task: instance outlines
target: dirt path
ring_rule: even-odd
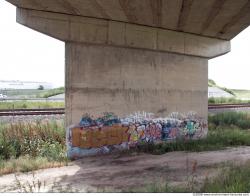
[[[168,153],[161,155],[139,154],[116,154],[94,157],[90,157],[70,163],[70,165],[65,167],[40,170],[33,172],[35,173],[19,174],[18,173],[16,178],[14,174],[7,175],[0,177],[0,191],[3,192],[21,191],[21,187],[20,183],[26,187],[27,191],[29,191],[28,186],[41,181],[41,186],[40,191],[78,191],[82,192],[95,191],[122,191],[137,187],[142,187],[146,184],[157,182],[167,182],[173,185],[187,183],[188,178],[191,174],[196,161],[197,165],[195,174],[201,179],[212,176],[218,173],[217,165],[226,162],[243,163],[248,160],[250,160],[250,147],[240,147],[238,148],[231,148],[226,150],[196,153],[174,152]],[[38,187],[34,185],[30,187]]]

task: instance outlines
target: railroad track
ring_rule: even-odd
[[[38,115],[60,115],[65,114],[65,108],[49,108],[47,109],[10,109],[0,110],[0,116],[15,116]],[[209,104],[208,107],[209,110],[213,110],[228,109],[246,108],[250,108],[250,104],[245,104],[246,103],[242,104]]]
[[[0,110],[0,116],[18,116],[37,115],[61,115],[65,113],[65,109],[63,108],[49,108],[47,109],[13,109],[15,110],[11,109]]]
[[[208,105],[208,109],[230,109],[245,108],[250,108],[250,103],[243,103],[239,104],[210,104]]]

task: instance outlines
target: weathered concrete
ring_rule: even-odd
[[[88,43],[118,46],[129,48],[140,48],[152,50],[178,53],[208,58],[212,58],[226,53],[230,51],[230,42],[223,40],[200,36],[196,35],[157,28],[120,22],[110,21],[85,17],[71,16],[64,14],[51,13],[42,11],[37,11],[18,8],[17,11],[17,22],[31,28],[63,41],[74,42]]]
[[[165,116],[173,112],[186,113],[190,111],[196,112],[201,117],[207,119],[207,84],[208,76],[207,67],[208,59],[224,54],[230,51],[230,42],[223,40],[157,28],[107,20],[40,11],[18,8],[17,11],[17,21],[21,24],[66,42],[66,111],[67,125],[77,123],[84,113],[88,113],[96,117],[102,115],[103,112],[113,112],[119,116],[122,117],[137,111],[154,112],[157,116]]]
[[[56,13],[62,13],[70,15],[75,15],[108,20],[117,21],[148,26],[152,27],[156,27],[200,35],[229,40],[231,39],[250,24],[250,0],[6,0],[9,2],[17,6],[17,7]]]
[[[159,116],[165,116],[172,112],[177,112],[186,113],[190,111],[196,111],[198,115],[206,119],[207,117],[207,82],[208,78],[207,63],[207,59],[182,55],[133,49],[104,46],[91,45],[76,43],[66,43],[66,108],[67,124],[78,123],[83,113],[89,113],[95,116],[99,116],[104,112],[113,112],[122,117],[137,111],[153,112]]]

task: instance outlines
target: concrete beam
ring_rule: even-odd
[[[107,20],[78,16],[73,16],[65,14],[61,14],[41,11],[29,10],[30,9],[17,8],[17,22],[38,31],[63,41],[106,45],[130,48],[144,49],[163,52],[168,52],[196,56],[210,59],[224,54],[230,51],[230,42],[228,41],[190,34],[186,33],[167,30],[151,27]]]

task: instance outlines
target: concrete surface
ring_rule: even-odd
[[[43,11],[57,13],[61,13],[69,15],[85,16],[91,18],[96,18],[114,21],[117,21],[154,27],[158,27],[164,29],[169,29],[182,32],[186,32],[216,38],[230,40],[250,24],[250,0],[165,0],[6,0],[17,6],[17,7]]]
[[[171,52],[208,58],[212,58],[226,53],[230,51],[230,42],[228,41],[212,38],[195,35],[187,33],[165,30],[158,28],[113,21],[107,21],[102,19],[74,16],[69,15],[24,9],[18,8],[17,11],[17,22],[31,28],[63,41],[70,42],[87,43],[107,45],[117,46],[129,48],[141,48],[151,50]]]
[[[207,82],[208,80],[207,59],[182,55],[158,52],[148,51],[140,49],[116,48],[117,47],[90,45],[73,43],[66,43],[66,108],[67,124],[78,123],[83,113],[88,113],[96,117],[100,115],[104,112],[113,112],[119,116],[123,117],[136,111],[142,111],[154,113],[158,116],[164,117],[173,112],[186,113],[190,111],[196,111],[200,117],[207,118]]]

